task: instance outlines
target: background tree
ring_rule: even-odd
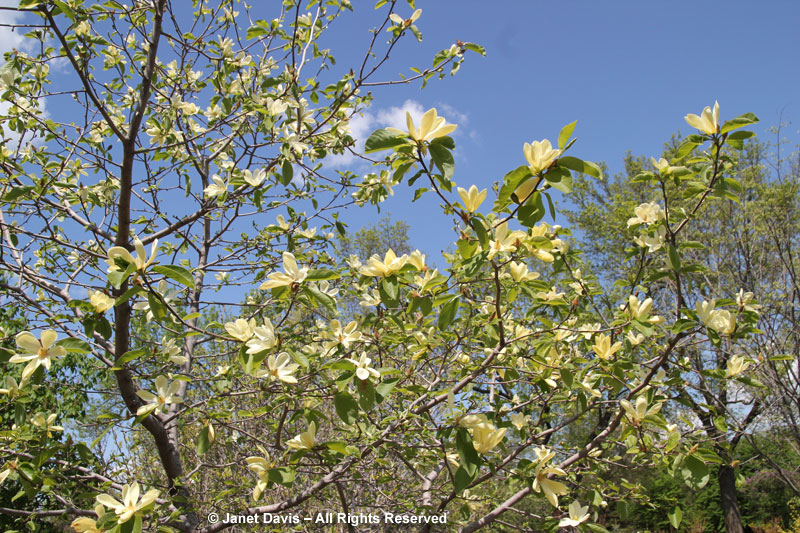
[[[721,463],[718,475],[728,531],[738,531],[742,528],[736,503],[734,466],[740,461],[735,450],[744,437],[757,446],[752,434],[767,431],[774,436],[791,433],[793,409],[774,408],[796,401],[793,358],[797,352],[795,309],[797,304],[792,272],[793,251],[798,234],[795,181],[769,173],[767,145],[753,141],[742,146],[732,173],[737,182],[728,182],[737,192],[716,203],[693,223],[679,249],[688,283],[680,288],[690,307],[709,301],[713,294],[737,295],[738,308],[760,310],[759,332],[734,350],[721,342],[712,349],[688,349],[683,352],[691,363],[691,372],[684,376],[688,387],[673,398],[696,416]],[[578,240],[590,264],[600,266],[606,285],[618,279],[628,280],[625,285],[650,281],[651,295],[658,301],[673,301],[678,286],[663,272],[648,280],[642,276],[642,265],[651,260],[648,250],[670,246],[663,235],[639,236],[641,246],[624,250],[619,243],[631,234],[627,215],[639,202],[668,199],[674,210],[691,210],[692,203],[681,198],[686,194],[667,180],[659,194],[647,185],[662,170],[656,162],[627,156],[624,171],[605,183],[582,179],[576,183],[575,209],[567,211],[568,219],[580,229]],[[796,459],[783,454],[765,454],[779,476],[792,488]],[[678,138],[665,145],[664,157],[673,165],[696,158]],[[771,386],[763,390],[755,377],[766,378]],[[721,379],[733,373],[741,377],[736,381]],[[734,369],[736,360],[743,366]]]

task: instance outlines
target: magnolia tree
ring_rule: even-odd
[[[290,520],[333,509],[348,514],[351,530],[361,515],[447,516],[447,529],[477,530],[498,520],[540,530],[562,527],[592,528],[608,502],[627,500],[629,486],[604,483],[604,472],[625,457],[628,464],[666,463],[687,480],[708,475],[704,457],[659,410],[682,386],[690,363],[680,356],[683,346],[733,345],[750,333],[757,314],[730,294],[690,309],[682,295],[682,277],[695,266],[681,263],[682,233],[709,201],[734,193],[729,149],[751,134],[733,130],[756,120],[749,114],[720,124],[718,106],[685,118],[697,130],[674,159],[643,178],[657,191],[670,181],[693,205],[686,211],[653,201],[631,212],[631,239],[650,259],[613,314],[594,305],[600,290],[567,242],[568,232],[542,221],[555,216],[551,192],[569,193],[573,172],[602,178],[598,166],[571,155],[574,122],[550,140],[525,143],[518,159],[492,192],[455,184],[453,125],[432,108],[405,130],[381,129],[369,135],[364,148],[376,171],[365,176],[325,168],[325,157],[354,149],[347,122],[369,102],[368,86],[421,81],[457,70],[466,51],[483,52],[477,45],[460,42],[436,54],[431,67],[399,80],[378,78],[396,43],[410,35],[421,38],[416,7],[379,0],[378,20],[359,63],[341,68],[320,42],[352,8],[347,0],[299,3],[287,0],[271,14],[234,2],[180,8],[165,0],[121,4],[23,0],[38,54],[11,53],[3,70],[3,174],[0,208],[2,287],[5,301],[22,309],[27,331],[8,331],[2,408],[14,419],[0,434],[2,488],[17,494],[0,509],[22,524],[47,517],[54,528],[71,523],[75,531],[222,531],[234,524],[209,517],[277,515]],[[441,267],[432,269],[421,252],[337,258],[330,239],[345,231],[343,206],[381,203],[404,180],[419,195],[435,195],[454,226],[454,246]],[[674,297],[657,310],[646,287],[655,280],[672,286]],[[735,380],[750,361],[731,358],[713,379]],[[63,390],[84,395],[86,409],[61,410],[58,399]],[[565,444],[560,435],[583,427],[583,442]],[[534,512],[517,509],[530,496]]]

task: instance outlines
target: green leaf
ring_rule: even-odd
[[[392,275],[382,280],[379,286],[379,291],[382,301],[385,301],[389,307],[396,307],[399,294],[399,283],[396,275]]]
[[[482,248],[488,248],[489,242],[489,237],[486,229],[481,219],[477,217],[472,217],[470,220],[470,224],[473,229],[474,230]]]
[[[602,172],[600,166],[595,163],[568,156],[563,156],[558,159],[558,166],[567,168],[571,170],[592,176],[598,179],[602,179]]]
[[[120,357],[115,361],[115,367],[120,368],[125,364],[138,358],[148,353],[147,349],[143,348],[140,348],[126,352]]]
[[[91,348],[89,344],[82,340],[74,338],[65,338],[56,344],[65,348],[67,352],[83,354],[87,354],[91,352]]]
[[[279,177],[280,181],[284,186],[288,186],[291,182],[293,178],[293,167],[291,163],[288,159],[285,159],[282,164],[282,170],[280,178]]]
[[[485,56],[486,52],[484,47],[474,43],[469,42],[462,45],[465,50],[469,50],[478,53],[483,56]]]
[[[371,153],[377,151],[394,148],[405,144],[409,144],[410,141],[408,135],[404,133],[395,132],[384,129],[380,129],[375,131],[370,135],[365,144],[365,153]]]
[[[493,211],[500,212],[511,203],[511,196],[521,183],[533,176],[528,166],[523,165],[509,172],[504,176],[502,185],[498,193],[498,197],[494,205]]]
[[[626,520],[632,517],[635,505],[629,501],[621,500],[616,503],[616,509],[617,513],[621,519]]]
[[[124,271],[120,270],[110,272],[107,274],[109,281],[115,289],[119,289],[128,278],[132,274],[136,271],[136,266],[133,264],[128,264]]]
[[[443,306],[440,312],[438,320],[438,327],[440,331],[445,331],[453,322],[457,313],[459,305],[459,297],[457,296],[446,303]]]
[[[710,476],[709,468],[704,462],[692,455],[688,455],[682,463],[680,472],[682,477],[687,485],[694,489],[701,489],[708,483]]]
[[[577,121],[573,121],[563,127],[559,134],[558,139],[558,145],[559,149],[563,149],[569,140],[575,128]]]
[[[746,113],[733,119],[724,122],[720,129],[720,134],[724,134],[735,129],[759,122],[758,117],[752,113]]]
[[[572,190],[572,176],[570,172],[564,168],[556,167],[544,174],[544,178],[549,185],[558,190],[566,194],[570,193]]]
[[[153,293],[148,293],[147,298],[150,311],[153,315],[154,319],[159,322],[164,319],[167,315],[167,311],[165,306],[160,297]]]
[[[75,13],[68,4],[60,0],[55,0],[53,2],[62,13],[73,22],[75,21]],[[140,529],[141,531],[141,526]]]
[[[464,467],[460,466],[456,472],[454,479],[454,490],[457,494],[460,493],[470,485],[475,478],[477,474],[477,470],[474,474],[470,475]]]
[[[668,513],[668,518],[671,525],[677,530],[682,520],[683,515],[682,511],[680,507],[676,507],[672,513]]]
[[[197,444],[196,448],[198,455],[202,455],[206,453],[210,447],[212,443],[210,439],[209,430],[209,426],[204,426],[201,430],[199,435]]]
[[[371,382],[369,380],[360,382],[358,386],[359,392],[359,404],[364,411],[370,411],[374,407],[376,398],[375,397],[375,390]]]
[[[429,148],[433,161],[440,170],[445,180],[450,180],[454,173],[455,166],[453,156],[449,149],[442,145],[444,143],[430,142]]]
[[[537,224],[541,220],[543,219],[546,213],[542,200],[542,197],[539,191],[535,191],[531,196],[526,204],[520,207],[517,214],[518,221],[524,226],[530,228]]]
[[[190,271],[183,267],[175,265],[158,265],[152,268],[157,273],[166,276],[191,289],[195,288],[194,280]]]
[[[313,300],[326,309],[329,313],[334,314],[336,313],[336,301],[328,295],[322,292],[315,287],[306,284],[302,289],[308,297]]]
[[[460,460],[461,467],[463,467],[470,476],[474,476],[480,467],[481,461],[480,457],[474,447],[472,439],[468,431],[464,428],[459,427],[456,432],[455,439],[455,444]]]
[[[14,187],[7,193],[3,197],[3,202],[11,202],[33,190],[34,186],[22,186],[18,187]]]
[[[330,280],[339,279],[341,275],[337,272],[329,269],[310,270],[306,276],[306,280],[316,281],[317,280]]]
[[[289,467],[277,467],[269,469],[268,474],[268,478],[273,482],[285,486],[290,486],[293,484],[296,474],[295,470]]]
[[[665,452],[669,452],[676,447],[680,440],[680,434],[677,430],[670,433],[669,437],[665,446]]]
[[[676,161],[684,158],[690,154],[694,149],[702,143],[702,141],[697,142],[694,138],[699,136],[695,135],[691,135],[677,148],[674,158]]]
[[[358,413],[358,405],[354,398],[347,392],[340,392],[335,395],[334,400],[335,409],[338,416],[345,424],[352,425],[357,421]]]
[[[115,307],[125,302],[135,295],[143,291],[143,287],[136,285],[127,290],[115,300],[114,305]]]
[[[383,401],[387,397],[388,397],[399,381],[400,378],[391,378],[384,380],[379,384],[375,387],[378,398],[377,398],[379,403]]]
[[[668,250],[668,258],[670,266],[676,272],[680,271],[681,267],[681,261],[680,256],[677,250],[674,246],[670,244],[667,248]]]

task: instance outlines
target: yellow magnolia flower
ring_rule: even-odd
[[[512,413],[510,416],[512,424],[519,430],[521,430],[529,424],[530,420],[530,416],[526,415],[523,413]]]
[[[136,414],[138,416],[158,410],[165,412],[167,405],[171,404],[182,403],[183,399],[177,395],[180,385],[180,381],[175,381],[169,384],[167,377],[163,375],[159,375],[155,380],[156,394],[149,391],[141,390],[136,391],[137,396],[147,403],[143,406],[139,407]]]
[[[6,468],[2,471],[0,471],[0,485],[9,477],[9,475],[17,469],[19,465],[17,460],[13,460],[8,462]]]
[[[493,427],[484,414],[465,414],[457,417],[457,423],[462,427],[468,429],[472,429],[482,425],[488,428],[492,428]]]
[[[537,456],[537,463],[535,471],[535,478],[531,488],[536,492],[543,492],[545,496],[554,507],[558,507],[558,496],[568,493],[567,487],[562,483],[549,479],[547,475],[567,475],[561,468],[553,467],[548,467],[547,464],[555,457],[555,453],[544,447],[538,447],[534,449]]]
[[[641,321],[656,324],[660,324],[664,321],[663,317],[657,316],[651,316],[653,302],[652,298],[648,298],[641,302],[639,300],[637,296],[631,295],[629,298],[629,311],[632,318]]]
[[[275,464],[268,459],[268,458],[254,456],[247,458],[248,468],[258,476],[258,480],[253,491],[253,500],[257,501],[263,492],[267,487],[269,483],[269,470]]]
[[[539,277],[539,272],[529,272],[527,265],[523,263],[519,263],[512,261],[508,264],[511,275],[515,282],[520,283],[525,281],[534,280]]]
[[[123,485],[122,492],[122,502],[120,502],[108,494],[101,494],[96,497],[97,502],[109,508],[114,510],[119,517],[118,523],[124,523],[134,516],[137,512],[155,501],[155,500],[161,492],[155,489],[147,491],[139,500],[140,488],[138,482],[133,482],[135,483]]]
[[[673,171],[679,167],[670,166],[669,162],[663,157],[658,160],[651,157],[651,161],[654,167],[658,170],[660,174],[665,175],[669,174]]]
[[[266,178],[266,170],[262,168],[263,169],[259,169],[255,172],[250,171],[248,168],[243,171],[243,178],[247,184],[253,187],[259,187]]]
[[[735,331],[736,325],[736,316],[727,310],[715,310],[712,317],[707,324],[707,327],[716,331],[721,334],[730,335]]]
[[[212,183],[207,186],[204,190],[205,195],[210,198],[216,197],[221,195],[227,192],[228,185],[227,181],[223,180],[220,176],[216,175],[212,175]]]
[[[716,303],[715,299],[713,299],[709,302],[705,301],[698,301],[695,306],[695,310],[701,320],[704,324],[708,324],[712,317],[714,312]]]
[[[88,21],[84,20],[75,26],[74,30],[75,34],[80,36],[87,35],[91,31],[91,27]]]
[[[529,165],[529,168],[532,174],[537,175],[551,166],[554,161],[558,158],[561,153],[560,149],[554,149],[549,140],[545,139],[541,141],[533,141],[531,144],[525,143],[523,149],[524,155]]]
[[[752,292],[745,292],[744,289],[740,289],[736,296],[736,302],[740,309],[752,311],[758,310],[761,306],[756,304],[750,303],[753,299],[754,296]]]
[[[581,388],[591,397],[601,397],[602,395],[601,391],[595,388],[595,384],[590,381],[591,376],[587,375],[580,384]]]
[[[89,295],[90,303],[95,309],[96,313],[103,313],[113,307],[115,300],[101,291],[89,291]]]
[[[434,107],[424,113],[421,119],[420,128],[416,129],[410,113],[406,113],[408,132],[409,136],[418,143],[445,136],[454,131],[458,126],[454,124],[446,124],[445,118],[437,116],[437,112]]]
[[[277,380],[292,384],[297,383],[297,379],[292,375],[300,366],[293,362],[290,355],[286,352],[282,352],[276,356],[271,354],[267,359],[267,369],[261,369],[256,373],[256,377],[260,377],[269,376],[270,380]]]
[[[256,354],[272,348],[277,345],[278,341],[274,331],[274,328],[269,318],[265,318],[263,326],[253,328],[253,332],[256,337],[246,342],[247,350],[246,354]]]
[[[561,519],[559,523],[559,527],[576,527],[585,521],[589,519],[588,506],[581,506],[578,500],[574,500],[568,508],[569,516]]]
[[[420,9],[416,9],[413,13],[410,18],[404,19],[398,15],[394,13],[389,15],[390,20],[401,26],[405,28],[409,26],[415,22],[420,16],[423,10]]]
[[[727,362],[726,377],[734,377],[740,374],[746,370],[750,366],[750,362],[746,361],[743,356],[732,356]]]
[[[483,454],[487,454],[502,441],[507,430],[507,428],[496,429],[492,424],[480,424],[472,428],[473,445],[476,452]]]
[[[8,395],[10,399],[13,398],[19,394],[20,390],[26,385],[26,381],[22,380],[18,385],[16,381],[12,376],[6,376],[5,380],[6,388],[0,388],[0,394]]]
[[[43,413],[36,413],[31,420],[31,424],[42,430],[46,431],[46,434],[48,438],[52,437],[52,432],[60,432],[65,431],[63,427],[54,424],[57,417],[57,413],[52,413],[47,416],[47,419]]]
[[[310,267],[299,268],[293,254],[289,252],[283,252],[282,256],[283,260],[284,272],[274,272],[268,275],[269,280],[261,284],[259,290],[264,290],[284,286],[290,286],[301,283],[305,280]]]
[[[565,293],[563,292],[558,292],[554,285],[548,293],[543,292],[539,292],[536,294],[536,298],[542,299],[546,301],[550,301],[558,299],[563,297]]]
[[[644,203],[635,208],[634,212],[635,216],[631,218],[627,221],[627,226],[642,224],[650,224],[665,219],[665,212],[657,203],[653,202],[651,203]]]
[[[490,240],[489,245],[489,250],[488,259],[491,259],[499,253],[508,252],[512,252],[516,250],[516,244],[526,233],[519,231],[513,231],[509,232],[507,224],[504,222],[495,229],[495,234],[494,239]]]
[[[717,101],[715,102],[713,110],[708,106],[704,108],[700,116],[693,114],[687,114],[685,117],[686,122],[691,126],[709,135],[713,135],[719,133],[719,105]]]
[[[460,187],[456,188],[459,195],[466,210],[470,213],[474,213],[486,198],[487,190],[485,189],[479,192],[477,186],[472,185],[468,191]]]
[[[288,446],[294,449],[303,450],[303,449],[310,450],[314,447],[317,428],[315,422],[311,422],[308,427],[307,431],[300,434],[286,442]]]
[[[375,369],[370,367],[371,359],[366,356],[366,354],[361,354],[358,360],[347,358],[346,360],[350,362],[356,366],[356,374],[357,378],[363,381],[368,380],[371,376],[378,378],[380,377],[380,373]]]
[[[411,254],[408,259],[408,263],[414,266],[418,270],[422,271],[426,269],[425,260],[426,256],[418,250],[414,250]]]
[[[648,408],[648,403],[645,396],[639,396],[633,405],[629,400],[620,400],[620,405],[622,406],[631,422],[636,426],[640,425],[643,420],[648,416],[658,413],[660,411],[662,404],[657,402],[654,406]]]
[[[133,256],[126,248],[118,246],[112,247],[108,252],[106,261],[109,266],[107,272],[119,271],[120,269],[116,264],[115,259],[119,258],[130,264],[134,264],[139,272],[144,272],[148,267],[154,263],[157,255],[158,239],[154,240],[151,246],[151,255],[148,260],[143,243],[137,237],[134,241],[134,245],[136,256]]]
[[[646,233],[644,233],[637,237],[634,237],[634,243],[643,248],[647,248],[650,253],[654,252],[662,248],[665,242],[666,234],[666,230],[665,226],[661,225],[657,229],[655,235],[652,236]]]
[[[247,320],[240,318],[232,322],[225,323],[225,329],[233,338],[242,342],[246,342],[252,338],[256,324],[255,319]]]
[[[18,334],[16,338],[16,343],[19,348],[23,350],[23,354],[16,354],[9,359],[9,362],[16,363],[28,362],[22,372],[22,382],[27,381],[29,377],[33,374],[40,365],[49,371],[52,361],[59,357],[66,355],[66,348],[59,346],[53,346],[59,336],[54,330],[44,330],[41,335],[41,340],[37,340],[30,332],[25,331]]]
[[[595,343],[592,347],[595,353],[600,359],[607,360],[619,350],[622,346],[622,342],[617,342],[612,345],[610,337],[604,334],[600,334],[595,339]]]
[[[629,341],[634,346],[641,344],[645,339],[644,335],[640,333],[638,334],[634,333],[633,331],[629,331],[626,337]]]
[[[78,533],[100,533],[104,530],[98,528],[96,520],[88,517],[82,517],[74,520],[71,524],[73,530]]]
[[[388,277],[398,272],[409,260],[407,253],[397,257],[394,251],[390,248],[386,253],[383,260],[377,255],[371,256],[366,266],[361,267],[359,271],[362,275],[373,277]]]
[[[352,321],[343,327],[339,320],[333,319],[330,323],[330,330],[323,332],[321,337],[316,337],[315,340],[324,341],[323,346],[326,352],[334,351],[339,344],[348,350],[352,343],[360,341],[363,337],[362,333],[358,330],[358,322]]]

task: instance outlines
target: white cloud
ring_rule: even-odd
[[[408,99],[400,107],[393,107],[383,110],[379,110],[377,114],[376,123],[377,127],[391,127],[405,131],[408,131],[406,116],[406,112],[410,113],[417,127],[419,127],[420,120],[425,111],[421,103],[414,100]]]
[[[24,23],[25,14],[17,11],[0,9],[0,58],[4,57],[4,54],[15,49],[29,53],[33,51],[34,42],[23,35],[30,30],[26,28],[13,28],[8,26]],[[18,147],[20,139],[19,133],[5,130],[5,140],[10,149],[14,149]],[[0,101],[0,117],[6,116],[11,105],[9,101]],[[0,7],[16,7],[19,3],[14,0],[0,0]],[[42,116],[47,116],[43,99],[40,103]],[[28,134],[27,141],[36,143],[41,141],[41,137],[32,139]],[[3,58],[0,65],[6,63]]]
[[[10,51],[15,48],[24,51],[30,51],[32,43],[28,43],[23,34],[30,30],[26,28],[15,28],[9,27],[22,22],[24,14],[16,11],[8,10],[0,10],[0,55]],[[0,7],[16,7],[18,2],[11,0],[0,0]]]

